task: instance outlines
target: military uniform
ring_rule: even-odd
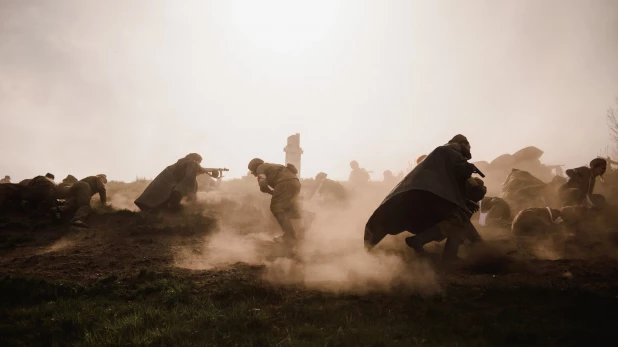
[[[301,189],[301,185],[297,176],[285,166],[277,164],[265,163],[258,166],[256,170],[258,177],[258,182],[263,179],[267,180],[268,186],[273,187],[273,191],[270,208],[273,214],[284,212],[289,214],[290,218],[300,218],[298,202],[298,196]]]
[[[70,189],[70,198],[65,205],[59,207],[60,212],[70,212],[75,211],[74,220],[76,220],[84,222],[88,217],[92,211],[91,202],[92,195],[99,194],[102,204],[106,204],[106,194],[105,181],[104,177],[98,176],[89,176],[72,185]]]
[[[27,206],[39,212],[47,211],[56,205],[56,185],[50,178],[43,176],[37,176],[30,181],[22,197],[23,200],[27,201]]]
[[[494,226],[502,226],[511,225],[512,221],[511,209],[508,203],[504,200],[500,198],[494,197],[486,197],[481,200],[480,205],[479,213],[483,216],[482,219],[481,225]]]
[[[521,237],[536,237],[557,231],[559,227],[558,220],[561,216],[561,211],[557,209],[547,208],[529,208],[523,210],[514,218],[511,229],[514,236]]]
[[[475,203],[483,198],[486,190],[480,179],[470,179],[475,167],[467,161],[471,156],[468,150],[466,138],[458,134],[448,144],[435,149],[406,176],[385,199],[372,215],[366,224],[364,240],[367,249],[371,249],[387,235],[395,235],[407,230],[417,236],[406,238],[406,243],[418,252],[423,252],[423,245],[428,242],[447,239],[444,252],[445,258],[455,258],[460,244],[465,240],[480,241],[480,236],[470,221],[473,211],[479,206]]]
[[[591,169],[587,167],[578,167],[578,168],[566,170],[566,174],[570,179],[563,185],[562,185],[559,191],[559,195],[562,202],[562,206],[578,205],[584,203],[587,197],[592,194],[596,181]]]

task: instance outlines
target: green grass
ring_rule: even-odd
[[[603,295],[576,289],[492,286],[488,288],[473,288],[450,285],[443,296],[424,298],[414,295],[376,294],[364,296],[336,295],[270,287],[237,270],[196,274],[193,280],[143,270],[131,278],[110,277],[88,285],[9,276],[0,279],[0,345],[7,346],[123,346],[186,346],[197,345],[220,346],[514,346],[518,345],[559,346],[599,345],[603,338],[611,337],[618,321],[617,289]]]

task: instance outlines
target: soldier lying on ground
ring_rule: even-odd
[[[366,224],[364,240],[367,249],[372,249],[387,235],[395,235],[405,231],[417,235],[406,239],[406,244],[419,253],[424,253],[423,245],[433,241],[447,240],[443,254],[443,260],[456,260],[459,247],[465,240],[482,241],[480,236],[470,221],[470,217],[478,208],[475,202],[480,201],[486,193],[486,188],[480,179],[470,179],[476,168],[467,161],[471,159],[470,144],[463,135],[456,135],[448,144],[438,147],[433,151],[409,173],[394,191],[390,193],[372,215]]]
[[[55,220],[60,220],[60,213],[75,213],[70,223],[73,225],[87,228],[88,226],[85,222],[92,211],[91,202],[92,195],[99,194],[102,205],[106,205],[106,190],[105,185],[107,181],[106,175],[102,174],[94,176],[90,176],[83,179],[72,185],[70,189],[70,197],[64,205],[52,209],[53,216]]]
[[[479,204],[479,224],[483,226],[496,227],[510,227],[512,222],[511,209],[508,203],[503,199],[495,197],[484,197]]]
[[[561,210],[557,209],[553,209],[549,207],[543,208],[528,208],[519,212],[513,221],[511,230],[514,236],[519,237],[537,237],[555,233],[560,229],[561,215]]]
[[[252,175],[256,176],[259,184],[260,191],[272,195],[270,209],[283,231],[283,235],[278,240],[289,246],[293,246],[298,236],[296,229],[292,223],[292,220],[300,220],[301,216],[298,198],[301,189],[301,185],[299,179],[296,175],[298,171],[291,163],[284,166],[279,164],[265,163],[262,159],[254,158],[248,163],[248,168]]]
[[[217,171],[210,173],[205,169],[201,167],[202,157],[196,153],[192,153],[179,160],[174,164],[167,167],[150,183],[141,195],[133,202],[143,211],[156,211],[162,209],[170,209],[174,210],[180,207],[180,203],[184,197],[193,198],[197,192],[198,187],[197,178],[198,175],[208,173],[214,177],[219,175]]]
[[[588,168],[584,166],[567,170],[566,174],[569,178],[568,182],[560,188],[560,197],[562,201],[562,206],[567,206],[583,204],[590,206],[592,205],[590,198],[593,192],[597,177],[602,177],[606,170],[607,166],[606,160],[601,158],[595,158],[590,163]]]

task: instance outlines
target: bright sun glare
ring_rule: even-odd
[[[275,53],[288,53],[303,50],[319,42],[329,34],[337,18],[337,14],[341,3],[333,1],[316,0],[309,2],[302,2],[283,0],[268,0],[266,1],[226,2],[227,8],[225,12],[228,17],[227,20],[236,31],[239,39],[243,39],[257,48],[269,50]]]

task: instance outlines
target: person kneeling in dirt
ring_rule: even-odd
[[[479,223],[481,226],[496,227],[511,227],[512,220],[511,213],[511,209],[508,203],[503,199],[496,197],[484,197],[479,204]]]
[[[194,200],[198,188],[197,175],[208,173],[214,178],[218,177],[218,171],[214,171],[210,172],[200,166],[203,157],[196,153],[192,153],[179,160],[174,164],[167,167],[151,182],[140,196],[133,202],[143,211],[157,211],[163,209],[177,210],[180,206],[181,201],[185,197]]]
[[[555,233],[560,229],[561,218],[561,210],[557,209],[553,209],[549,207],[543,208],[528,208],[519,212],[512,222],[512,234],[517,237],[537,237]]]
[[[70,197],[64,205],[52,209],[55,220],[60,220],[60,213],[67,213],[74,212],[74,216],[71,221],[71,224],[80,227],[89,227],[85,222],[91,213],[92,212],[91,201],[92,196],[98,193],[102,204],[106,206],[106,186],[107,180],[106,175],[102,174],[94,176],[90,176],[83,179],[72,185],[70,189]]]
[[[585,167],[585,166],[567,170],[566,174],[570,179],[560,188],[559,195],[562,202],[562,206],[569,206],[583,204],[590,207],[593,206],[591,199],[597,177],[602,177],[606,170],[607,166],[606,160],[601,158],[595,158],[590,162],[589,167]]]
[[[438,147],[416,166],[386,198],[369,219],[366,225],[364,239],[366,249],[371,250],[387,235],[395,235],[407,230],[416,236],[406,238],[406,244],[418,253],[424,254],[423,246],[427,243],[447,239],[442,256],[445,261],[458,259],[457,255],[459,247],[466,239],[475,242],[482,241],[480,236],[470,220],[471,216],[478,208],[476,202],[481,200],[487,191],[481,179],[472,178],[471,175],[478,169],[468,161],[471,157],[469,141],[462,135],[456,135],[448,144]]]
[[[317,200],[321,200],[326,203],[342,203],[346,202],[348,197],[346,191],[344,187],[341,183],[335,181],[327,178],[327,173],[321,172],[316,175],[315,179],[316,187],[312,195],[311,200],[315,201]]]
[[[38,216],[43,215],[51,209],[57,206],[56,199],[57,187],[53,179],[53,175],[49,174],[45,176],[39,176],[35,177],[29,181],[27,187],[23,193],[22,198],[26,212],[32,212],[33,214]]]
[[[290,246],[294,244],[298,236],[292,220],[300,221],[301,217],[298,198],[301,188],[300,180],[297,176],[298,171],[294,165],[288,163],[286,166],[278,164],[266,163],[261,159],[255,158],[248,163],[248,168],[252,175],[256,176],[259,185],[260,191],[272,195],[270,209],[277,221],[283,231],[283,235],[278,239]]]

